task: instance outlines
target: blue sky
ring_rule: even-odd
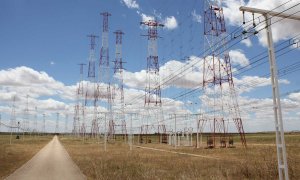
[[[49,85],[51,92],[32,97],[32,101],[39,105],[39,100],[46,104],[50,102],[56,104],[40,109],[49,110],[49,117],[56,118],[52,114],[62,108],[71,113],[74,100],[63,95],[65,91],[73,91],[79,79],[79,68],[78,63],[88,63],[89,39],[85,36],[92,33],[101,37],[97,40],[96,55],[98,63],[101,41],[102,18],[99,13],[107,11],[113,15],[109,18],[109,38],[110,62],[115,58],[115,40],[114,31],[120,29],[125,33],[123,40],[123,59],[127,62],[125,65],[127,81],[125,83],[131,98],[138,96],[133,93],[134,89],[143,89],[143,85],[133,85],[132,83],[137,81],[137,77],[143,77],[143,71],[146,67],[147,45],[147,38],[140,36],[147,33],[146,29],[138,24],[146,17],[154,17],[166,25],[168,18],[176,21],[159,30],[160,39],[158,47],[160,66],[171,69],[176,72],[177,64],[189,64],[188,57],[195,57],[202,58],[202,54],[205,40],[203,34],[203,2],[196,0],[185,1],[181,0],[147,0],[143,1],[127,0],[78,0],[74,1],[68,0],[64,1],[56,0],[51,1],[45,0],[1,0],[0,5],[0,56],[1,62],[0,67],[3,78],[7,77],[12,78],[13,74],[9,69],[16,69],[16,73],[22,71],[18,67],[24,66],[29,68],[22,73],[32,73],[38,76],[43,72],[47,74],[45,82],[41,78],[38,87],[46,82],[54,85]],[[269,67],[266,63],[237,76],[237,87],[248,90],[240,93],[241,103],[250,102],[257,100],[265,101],[270,106],[271,87],[262,76],[269,72]],[[281,77],[281,93],[296,91],[285,95],[286,102],[292,101],[296,109],[286,110],[286,116],[291,119],[287,123],[287,130],[299,130],[300,85],[299,70]],[[267,49],[265,48],[263,31],[256,37],[251,37],[251,46],[247,40],[234,46],[230,50],[237,52],[233,66],[238,69],[253,61],[250,58]],[[242,4],[262,8],[270,0],[264,0],[260,2],[252,1],[241,1],[232,0],[224,2],[224,12],[228,33],[242,24],[241,12],[233,8]],[[186,76],[182,81],[170,85],[162,91],[164,98],[172,98],[175,94],[192,89],[196,82],[201,83],[201,79],[194,79],[193,73]],[[290,26],[290,30],[283,31],[278,22],[274,29],[274,38],[277,45],[299,33],[299,22],[282,21],[283,25]],[[3,117],[10,117],[6,107],[11,107],[11,102],[4,97],[13,92],[21,96],[25,94],[19,94],[25,86],[16,80],[14,87],[22,89],[14,91],[6,80],[1,81],[2,100],[1,104]],[[261,120],[265,116],[269,117],[267,123],[263,124],[258,121],[252,122],[250,117],[254,112],[245,113],[245,130],[252,131],[272,130],[273,124],[267,129],[265,125],[272,122],[272,111],[271,114],[257,115]],[[299,50],[293,50],[277,59],[279,68],[299,62]],[[186,103],[192,101],[198,104],[200,92],[191,96],[176,99],[176,103]],[[261,85],[246,89],[245,80],[261,82]],[[279,11],[300,2],[295,0],[278,10]],[[198,107],[183,106],[196,114]],[[165,110],[170,113],[178,110],[178,108],[169,107]],[[272,5],[273,8],[286,1],[278,1]],[[295,8],[299,10],[300,6],[296,6]],[[201,63],[196,63],[199,68]],[[85,68],[85,76],[88,74]],[[171,75],[165,72],[165,76]],[[26,82],[26,76],[22,76]]]

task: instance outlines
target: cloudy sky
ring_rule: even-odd
[[[1,121],[7,124],[11,116],[12,98],[16,97],[16,118],[22,122],[28,94],[30,120],[37,112],[38,126],[41,127],[42,114],[46,114],[48,128],[52,131],[55,124],[56,112],[60,112],[60,126],[62,130],[68,114],[68,130],[72,129],[74,106],[76,99],[76,88],[80,79],[78,63],[88,63],[89,40],[86,36],[92,33],[101,37],[102,20],[100,13],[107,11],[113,15],[109,19],[109,51],[110,61],[114,61],[115,53],[115,38],[114,31],[120,29],[125,33],[123,40],[123,60],[125,61],[124,80],[125,103],[132,109],[142,109],[144,105],[143,91],[146,83],[147,38],[142,35],[147,33],[146,28],[140,25],[140,22],[155,19],[162,23],[165,27],[159,29],[158,49],[162,90],[163,110],[165,115],[176,113],[201,113],[201,101],[204,97],[201,87],[203,72],[202,68],[205,44],[204,31],[203,2],[198,0],[94,0],[61,1],[57,0],[1,0],[0,5],[0,60],[0,105]],[[249,31],[257,30],[258,34],[245,39],[235,44],[229,49],[234,75],[234,81],[236,89],[245,131],[249,132],[274,130],[274,118],[272,108],[272,94],[267,55],[267,46],[263,18],[255,14],[255,22],[257,26],[253,28],[251,14],[245,13],[246,25],[241,27],[243,21],[242,14],[238,9],[241,5],[300,15],[300,0],[263,0],[259,1],[225,0],[223,6],[227,33],[232,33],[240,37],[243,28]],[[300,75],[299,42],[300,22],[272,17],[272,26],[277,58],[285,130],[300,130],[300,81],[298,75]],[[98,63],[101,44],[101,38],[96,40],[96,58]],[[87,68],[84,72],[85,84],[89,84],[87,77]],[[191,118],[188,122],[192,127],[195,121]],[[105,106],[98,109],[105,111]],[[182,120],[182,124],[187,125],[186,121]],[[0,130],[6,130],[3,126]]]

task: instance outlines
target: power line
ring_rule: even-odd
[[[173,78],[170,74],[168,77],[170,77],[170,78],[164,81],[164,80],[162,81],[164,82],[159,85],[163,87],[163,85],[172,80],[175,78],[177,79],[182,76],[179,76],[181,75],[179,74],[184,75],[183,72],[184,72],[189,68],[186,68],[183,70],[179,73],[175,75],[173,75]],[[237,44],[241,41],[243,40],[243,39],[238,41],[232,45],[228,47],[224,50],[219,53],[219,54],[223,52],[228,49]],[[300,3],[297,4],[279,13],[282,13],[299,5]],[[228,42],[225,43],[228,44],[232,41],[236,40],[237,38],[236,36],[235,38],[231,38]],[[143,96],[139,96],[137,97],[132,99],[131,103],[138,99],[142,97]],[[276,21],[271,24],[272,25],[281,21],[287,18],[283,18],[281,19]],[[195,66],[195,65],[200,62],[196,62],[189,66],[191,67]],[[264,27],[260,29],[256,32],[258,33],[267,27]],[[204,53],[209,50],[204,50],[204,52],[200,53],[200,55],[197,56],[201,56],[201,54],[205,54]],[[254,35],[252,32],[251,34],[246,37],[248,38]],[[295,14],[299,12],[299,11],[296,12],[292,14]],[[183,67],[178,70],[179,72],[180,70],[181,69],[185,67]],[[220,49],[215,49],[215,51],[219,50]],[[269,19],[273,18],[274,17],[270,17]],[[265,22],[263,21],[259,23]],[[219,43],[221,42],[216,42]]]

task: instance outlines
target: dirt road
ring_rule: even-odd
[[[45,179],[46,180],[76,180],[87,179],[81,172],[77,165],[74,163],[65,149],[61,144],[56,136],[43,148],[30,160],[12,174],[5,179],[10,180],[18,179],[25,180],[34,180],[36,179],[41,180]]]

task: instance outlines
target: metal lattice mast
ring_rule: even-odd
[[[42,132],[45,133],[46,133],[45,124],[46,119],[46,115],[44,114],[43,113],[43,117],[42,128]]]
[[[224,41],[226,33],[226,29],[224,15],[220,0],[208,0],[204,2],[204,35],[206,40],[204,49],[209,49],[208,53],[204,55],[203,66],[203,83],[204,95],[202,99],[202,105],[206,107],[207,112],[213,112],[213,114],[205,114],[205,118],[210,120],[211,135],[208,139],[208,143],[210,147],[215,147],[216,145],[217,138],[219,138],[222,147],[226,147],[227,135],[227,131],[226,122],[231,118],[233,120],[240,135],[242,144],[246,147],[246,141],[241,117],[237,100],[237,96],[234,87],[229,53],[226,51],[226,42]],[[224,92],[224,84],[229,85],[229,95],[226,96]],[[225,105],[224,101],[228,101]]]
[[[152,20],[148,21],[139,23],[148,26],[148,35],[144,35],[148,37],[148,47],[147,68],[147,83],[145,89],[145,105],[148,105],[153,104],[157,106],[161,106],[161,95],[159,71],[159,66],[157,48],[157,37],[158,39],[157,27],[163,27],[164,25],[159,23],[159,22]]]
[[[23,126],[22,128],[26,131],[29,131],[29,99],[28,101],[29,95],[26,95],[26,106],[24,110]]]
[[[112,139],[115,133],[114,126],[114,121],[112,109],[113,93],[110,83],[111,82],[110,75],[109,54],[109,47],[108,34],[109,30],[108,21],[108,17],[112,15],[108,12],[102,12],[104,13],[99,14],[103,16],[102,35],[102,46],[100,51],[99,70],[99,75],[98,94],[98,98],[105,99],[107,100],[107,107],[109,124],[108,133],[108,137]]]
[[[78,126],[79,134],[84,137],[85,137],[86,130],[85,113],[85,99],[87,91],[86,90],[86,94],[84,91],[83,74],[84,73],[83,70],[84,69],[83,67],[87,64],[81,63],[80,64],[80,80],[77,93],[78,99],[77,103],[78,115],[78,122],[79,128]],[[80,122],[80,118],[81,120],[83,122]]]
[[[38,110],[37,112],[37,107],[35,107],[34,121],[34,127],[33,131],[36,132],[38,132],[37,127],[37,116]]]
[[[124,139],[126,139],[127,135],[126,123],[125,118],[125,105],[124,101],[123,76],[123,64],[124,62],[122,58],[122,36],[125,34],[120,30],[118,30],[114,32],[116,36],[116,46],[115,57],[114,66],[115,82],[117,85],[117,89],[115,86],[114,89],[115,89],[114,92],[118,95],[119,101],[118,101],[115,99],[116,102],[113,104],[117,107],[115,108],[120,110],[120,112],[119,113],[115,113],[115,115],[118,114],[119,116],[119,124],[120,122],[122,123],[117,125],[121,126],[121,132],[123,135]]]
[[[95,38],[99,37],[92,34],[87,36],[90,38],[90,43],[89,58],[89,62],[88,77],[90,81],[93,85],[93,89],[88,96],[88,99],[93,99],[93,116],[91,130],[91,135],[95,137],[99,132],[97,117],[97,98],[98,100],[97,94],[96,81],[95,76],[96,78],[95,71],[95,49],[96,43]],[[88,87],[87,89],[89,89]],[[87,92],[89,92],[88,90]]]
[[[96,45],[95,40],[98,36],[91,34],[90,35],[86,36],[90,38],[90,42],[89,57],[88,74],[88,78],[93,79],[91,80],[95,80],[95,47]]]
[[[68,131],[68,119],[69,117],[67,113],[65,116],[65,127],[64,132],[67,133]]]
[[[157,29],[159,28],[157,27],[163,27],[164,25],[160,23],[155,20],[148,20],[150,21],[141,22],[140,24],[148,27],[148,34],[143,36],[148,36],[148,46],[147,69],[147,81],[145,89],[145,99],[144,104],[148,110],[149,119],[150,117],[149,107],[153,106],[155,106],[151,108],[156,111],[154,114],[155,115],[151,118],[155,119],[158,123],[158,127],[157,129],[159,134],[161,133],[162,137],[159,136],[159,142],[161,142],[161,138],[165,144],[167,140],[167,136],[165,127],[163,123],[162,124],[163,118],[163,114],[161,104],[162,106],[161,95],[160,81],[159,68],[159,62],[157,46],[157,39],[159,38]],[[148,133],[148,125],[147,123],[146,128],[147,129],[146,133]],[[145,133],[143,132],[141,131],[141,133]],[[144,130],[143,128],[140,129]]]
[[[59,113],[56,113],[56,120],[55,133],[59,133]]]
[[[99,82],[110,84],[110,76],[109,57],[109,46],[108,35],[109,30],[108,25],[108,17],[112,15],[111,14],[107,12],[102,12],[104,13],[99,14],[103,16],[102,36],[102,46],[100,52],[100,59],[99,66],[100,70],[99,77]]]
[[[11,109],[10,122],[11,132],[14,132],[15,130],[15,128],[12,128],[17,126],[16,119],[15,108],[16,96],[14,96],[12,100],[13,100]]]
[[[80,117],[82,113],[81,109],[81,105],[80,101],[83,96],[84,96],[83,87],[83,67],[87,64],[81,63],[77,65],[81,66],[80,67],[80,81],[76,90],[76,104],[74,106],[74,110],[73,127],[73,134],[76,135],[80,135],[81,131]]]
[[[72,132],[74,136],[78,135],[78,123],[79,125],[78,121],[78,117],[79,119],[78,114],[78,107],[77,109],[78,105],[74,105],[74,112],[73,123],[73,127]]]

